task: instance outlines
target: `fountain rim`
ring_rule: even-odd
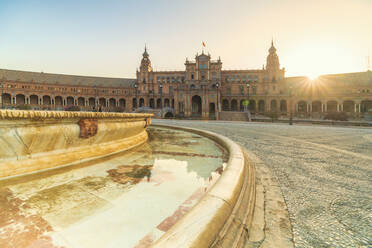
[[[216,182],[205,194],[192,209],[154,243],[152,247],[210,247],[216,239],[231,215],[235,205],[237,204],[240,193],[244,183],[246,168],[244,154],[240,146],[228,138],[224,136],[208,131],[192,128],[169,125],[161,124],[150,124],[154,127],[159,127],[185,131],[198,134],[205,137],[209,138],[224,147],[229,152],[229,158],[225,169],[221,176]]]
[[[30,120],[37,119],[35,120],[50,119],[75,118],[97,118],[101,119],[120,118],[149,118],[153,117],[153,114],[137,113],[126,113],[104,112],[88,112],[66,111],[49,111],[41,110],[43,111],[27,110],[0,110],[0,119],[25,119]]]

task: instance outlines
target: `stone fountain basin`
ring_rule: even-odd
[[[98,119],[98,130],[92,137],[81,137],[81,127],[77,124],[82,119],[91,119],[97,113],[89,113],[85,116],[69,112],[67,118],[55,120],[56,116],[46,118],[44,113],[28,122],[25,117],[9,117],[13,112],[7,112],[8,117],[1,119],[0,136],[9,135],[1,141],[13,138],[12,142],[21,147],[26,147],[30,153],[17,151],[11,156],[7,153],[0,158],[0,165],[8,164],[12,166],[0,181],[0,208],[4,221],[0,222],[0,232],[4,234],[0,240],[0,247],[26,247],[31,246],[74,247],[209,247],[215,242],[232,216],[246,180],[243,154],[239,146],[223,136],[199,130],[165,126],[153,126],[146,131],[150,116],[146,115],[135,115],[121,116],[109,114]],[[36,146],[37,138],[31,138],[29,143],[23,141],[37,125],[41,126],[38,132],[49,130],[50,134],[61,136],[53,140],[63,140],[57,144],[52,142],[48,143],[47,135],[40,139],[43,149]],[[20,170],[25,165],[32,165],[32,161],[45,161],[43,168],[36,164],[32,169]],[[70,157],[70,153],[79,153],[65,164],[62,156]],[[10,122],[15,124],[13,128],[9,127]],[[49,159],[55,155],[58,159]]]

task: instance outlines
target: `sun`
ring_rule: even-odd
[[[312,73],[307,76],[310,80],[317,80],[319,76],[320,75],[316,73]]]

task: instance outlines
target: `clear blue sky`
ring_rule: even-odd
[[[358,71],[366,70],[368,52],[372,57],[372,0],[264,0],[260,1],[236,0],[198,0],[177,1],[173,0],[92,1],[4,1],[0,0],[0,68],[73,74],[121,77],[135,77],[135,70],[139,65],[144,44],[148,46],[153,67],[157,70],[183,70],[185,58],[194,58],[195,54],[201,50],[201,42],[205,41],[213,59],[220,55],[225,69],[261,68],[265,62],[272,35],[274,37],[281,64],[287,71],[287,75],[302,75]]]

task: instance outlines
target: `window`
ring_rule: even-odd
[[[253,85],[252,90],[253,95],[256,95],[257,93],[257,88],[258,87],[254,86]]]
[[[216,80],[217,76],[216,72],[212,72],[212,80]]]
[[[227,87],[226,91],[227,93],[227,95],[231,95],[231,87]]]
[[[205,80],[205,73],[203,72],[201,72],[201,80]]]
[[[192,72],[191,76],[191,80],[194,80],[194,74]]]

